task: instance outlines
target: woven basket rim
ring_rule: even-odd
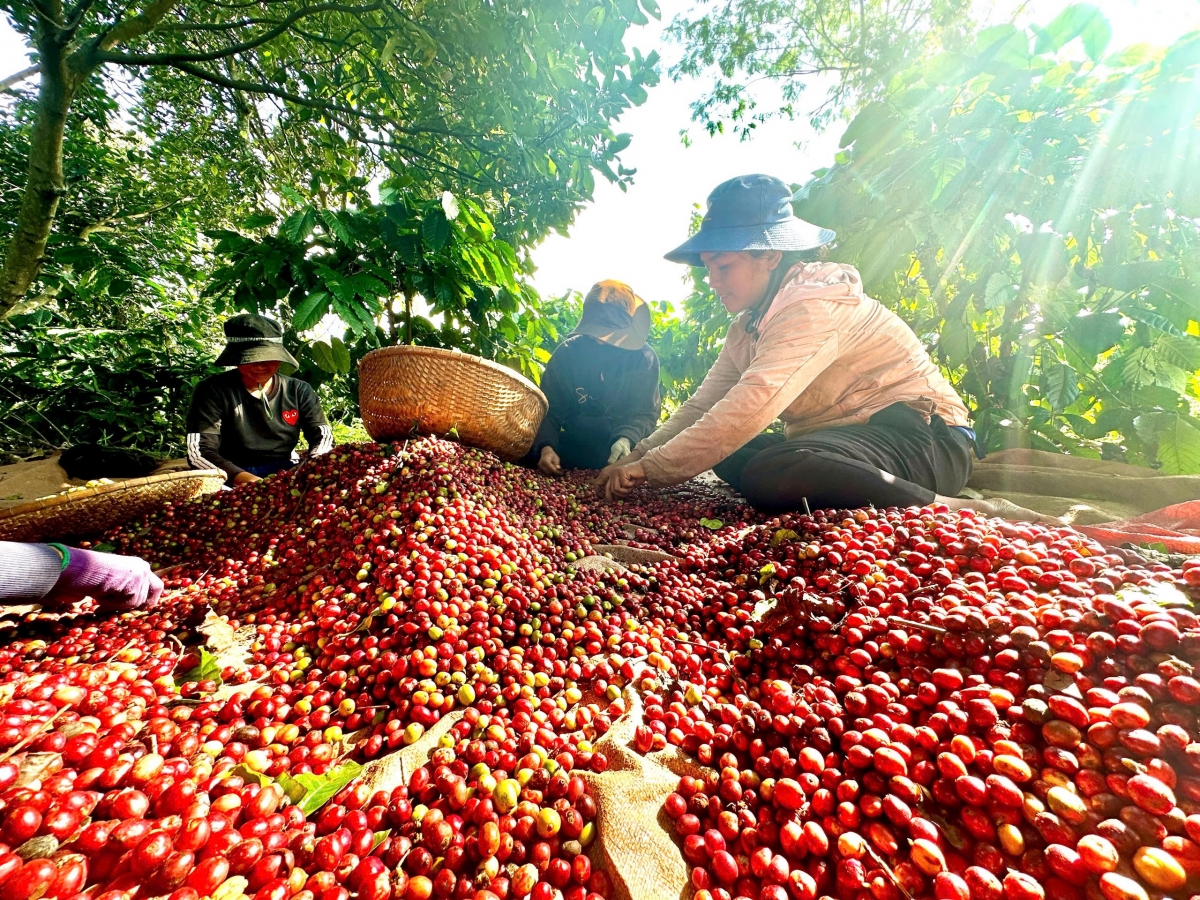
[[[500,375],[509,377],[534,394],[541,402],[544,414],[548,407],[548,400],[538,386],[519,372],[495,361],[464,352],[455,348],[440,348],[415,345],[397,345],[374,350],[365,355],[359,364],[360,371],[368,359],[386,356],[409,355],[423,355],[474,364]]]
[[[37,519],[53,519],[60,507],[101,496],[131,491],[138,492],[142,489],[173,481],[182,481],[192,479],[205,480],[218,477],[223,485],[227,477],[223,471],[216,469],[174,471],[173,472],[120,481],[72,491],[66,491],[19,505],[0,510],[0,522],[17,517],[33,516]]]

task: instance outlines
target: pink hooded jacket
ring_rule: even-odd
[[[864,293],[858,271],[832,262],[794,265],[752,334],[745,329],[751,311],[742,312],[731,324],[719,357],[691,398],[636,448],[644,453],[641,462],[650,486],[678,484],[711,468],[767,428],[777,418],[782,418],[789,438],[821,429],[866,422],[872,415],[896,403],[905,403],[929,417],[936,413],[950,426],[969,426],[967,409],[908,326],[897,316]]]

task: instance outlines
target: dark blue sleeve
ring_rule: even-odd
[[[615,429],[612,440],[614,441],[622,437],[629,439],[631,445],[635,445],[654,431],[661,414],[661,394],[659,380],[659,361],[654,351],[648,350],[649,360],[643,359],[642,363],[643,367],[631,384],[623,405],[625,413],[623,422]]]

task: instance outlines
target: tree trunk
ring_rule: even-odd
[[[63,143],[66,118],[74,91],[73,81],[69,75],[61,51],[56,46],[48,55],[42,47],[41,82],[36,116],[31,134],[27,182],[15,230],[5,253],[3,267],[0,271],[0,318],[6,316],[25,294],[38,273],[60,199],[65,191],[63,168]]]

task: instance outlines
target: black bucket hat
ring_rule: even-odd
[[[586,334],[620,349],[637,350],[644,346],[651,327],[651,317],[649,307],[627,284],[612,279],[596,283],[585,298],[581,319],[573,333]]]
[[[709,194],[706,212],[699,231],[688,240],[664,256],[667,260],[697,267],[704,265],[699,255],[704,252],[733,252],[751,250],[806,251],[831,243],[835,236],[834,231],[814,225],[795,216],[791,208],[792,192],[782,180],[771,176],[757,174],[737,177],[720,184]]]
[[[279,362],[282,367],[290,367],[290,371],[295,371],[298,367],[297,361],[283,346],[282,330],[279,324],[270,318],[255,314],[242,314],[231,318],[224,323],[227,345],[216,361],[216,365],[237,366],[265,362]]]

